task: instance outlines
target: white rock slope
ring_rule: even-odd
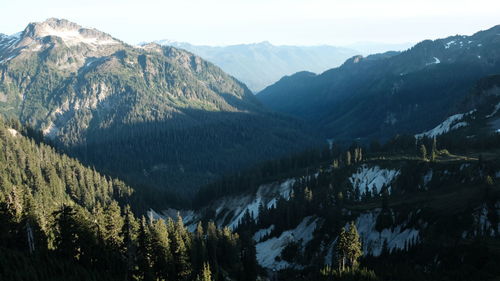
[[[288,262],[275,259],[280,256],[282,251],[289,242],[300,242],[303,247],[313,238],[313,233],[317,226],[319,219],[312,217],[305,217],[299,225],[294,229],[283,232],[279,237],[274,237],[259,243],[256,246],[257,255],[257,260],[261,266],[270,269],[280,270],[291,266]]]
[[[432,138],[446,133],[450,131],[455,130],[459,128],[467,126],[468,124],[467,122],[463,121],[462,122],[463,118],[475,112],[475,110],[466,113],[456,114],[449,117],[444,121],[440,124],[434,128],[428,131],[415,135],[416,139],[425,137]]]
[[[385,186],[390,190],[390,185],[397,177],[401,172],[397,170],[384,169],[377,166],[370,167],[366,165],[362,165],[357,172],[352,175],[349,180],[355,190],[357,187],[363,195],[366,191],[366,187],[373,194],[379,194],[383,186]]]

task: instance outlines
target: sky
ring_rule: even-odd
[[[435,39],[458,34],[467,35],[500,24],[500,0],[494,0],[331,0],[133,0],[1,0],[0,33],[12,34],[24,29],[28,23],[42,21],[50,17],[64,18],[86,27],[93,27],[131,44],[167,39],[195,44],[218,45],[226,45],[267,41],[277,45],[348,45],[359,42],[401,43],[416,42],[426,39]]]

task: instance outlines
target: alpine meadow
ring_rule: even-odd
[[[500,279],[500,4],[492,0],[395,1],[257,0],[116,1],[7,0],[1,4],[0,32],[0,281],[114,280],[119,281],[403,281],[492,281]]]

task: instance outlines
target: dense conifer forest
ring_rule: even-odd
[[[135,215],[129,205],[134,192],[132,188],[120,181],[105,176],[67,156],[59,154],[51,147],[22,135],[28,130],[0,121],[0,273],[3,280],[92,280],[223,280],[228,277],[240,280],[254,280],[258,270],[255,258],[255,249],[252,241],[226,228],[217,228],[213,222],[200,223],[194,232],[189,232],[180,218],[167,220]]]

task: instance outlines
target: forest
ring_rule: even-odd
[[[70,275],[73,280],[223,280],[228,277],[240,280],[255,280],[257,268],[253,241],[241,234],[234,233],[228,228],[217,228],[213,222],[198,225],[195,232],[188,231],[180,217],[174,220],[134,215],[129,204],[133,201],[133,189],[120,181],[100,174],[93,169],[84,166],[74,159],[57,153],[52,147],[22,135],[27,129],[16,130],[0,121],[0,275],[3,280],[66,280]]]

